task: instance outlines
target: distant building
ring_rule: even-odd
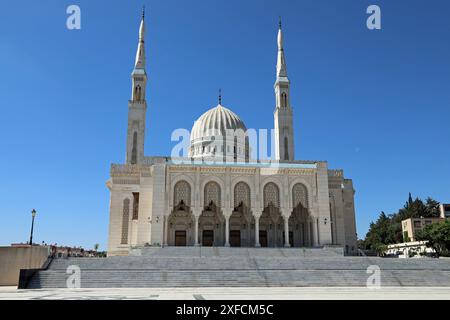
[[[33,244],[33,247],[47,247],[49,252],[49,256],[57,258],[76,257],[94,257],[101,256],[103,252],[99,252],[94,250],[85,250],[84,248],[80,247],[59,246],[55,244],[47,244],[43,243],[42,245],[38,244]],[[23,248],[30,247],[30,245],[26,243],[16,243],[11,245],[11,247]]]
[[[440,217],[428,217],[426,218],[422,217],[420,218],[410,218],[402,221],[402,228],[403,238],[405,242],[412,242],[416,241],[416,236],[418,231],[422,230],[425,226],[442,221],[444,219]]]
[[[443,218],[450,218],[450,204],[440,204],[440,217]]]
[[[402,258],[407,258],[413,256],[419,257],[422,255],[431,255],[435,253],[435,250],[426,246],[427,241],[415,241],[413,242],[407,242],[395,244],[388,245],[384,255],[389,256],[396,256]],[[406,219],[409,220],[411,219]]]

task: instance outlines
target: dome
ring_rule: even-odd
[[[243,121],[233,112],[227,108],[219,104],[214,108],[211,109],[206,112],[195,122],[191,132],[191,143],[199,139],[208,138],[212,136],[225,136],[226,132],[226,129],[232,129],[234,130],[241,129],[246,133],[246,127]]]
[[[248,139],[245,134],[247,130],[243,121],[233,112],[220,104],[209,110],[199,117],[193,126],[190,137],[190,141],[189,156],[194,158],[213,159],[223,161],[244,161],[248,158],[249,152]]]

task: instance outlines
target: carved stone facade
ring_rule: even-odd
[[[109,255],[125,253],[132,247],[149,245],[184,246],[202,245],[207,246],[308,247],[328,245],[341,245],[347,249],[348,254],[356,253],[356,231],[354,221],[353,187],[351,181],[327,169],[327,162],[307,162],[297,161],[284,164],[278,163],[278,169],[260,162],[237,165],[206,165],[185,158],[183,163],[175,164],[171,158],[146,158],[149,165],[118,170],[113,165],[112,178],[108,184],[111,190],[111,223],[109,247]],[[135,192],[139,192],[139,205],[136,224],[133,223],[128,211],[135,205],[130,202],[136,199]],[[114,223],[116,214],[120,214],[120,238],[115,237]],[[131,180],[132,175],[140,181],[135,184],[126,182]],[[123,172],[128,172],[129,179],[125,179]],[[123,219],[129,219],[127,225]]]
[[[274,114],[275,160],[268,162],[252,159],[248,136],[242,135],[246,129],[244,122],[231,110],[222,106],[219,97],[219,105],[205,112],[194,124],[190,137],[189,158],[144,157],[145,122],[147,107],[144,39],[145,27],[142,17],[136,61],[132,74],[132,94],[128,106],[128,126],[125,164],[112,164],[107,185],[110,191],[110,214],[108,255],[127,254],[131,248],[144,245],[169,246],[199,246],[314,247],[329,245],[343,246],[348,254],[356,253],[356,236],[353,181],[344,178],[343,170],[329,170],[326,161],[297,161],[294,156],[294,121],[281,28],[278,32],[278,55],[275,88],[276,105]]]

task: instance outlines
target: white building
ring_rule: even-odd
[[[274,123],[275,139],[275,161],[260,161],[251,159],[249,140],[245,135],[246,127],[243,121],[229,109],[219,104],[199,117],[191,131],[189,157],[182,159],[167,157],[144,157],[144,145],[146,122],[146,86],[147,80],[144,41],[145,27],[143,16],[139,32],[139,41],[132,78],[132,91],[128,106],[128,126],[125,164],[111,165],[111,177],[107,183],[110,193],[110,214],[108,255],[127,254],[131,248],[145,245],[190,246],[307,247],[329,245],[342,245],[349,255],[357,252],[353,185],[351,180],[345,179],[342,170],[329,170],[326,161],[313,161],[295,160],[294,149],[293,111],[290,98],[290,83],[287,73],[281,26],[278,31],[278,57],[276,70]]]

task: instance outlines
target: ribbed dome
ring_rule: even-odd
[[[205,137],[218,136],[224,136],[226,133],[226,129],[235,129],[233,130],[241,129],[246,133],[246,127],[242,120],[232,111],[219,104],[219,105],[211,109],[206,112],[195,122],[191,132],[191,142]]]

